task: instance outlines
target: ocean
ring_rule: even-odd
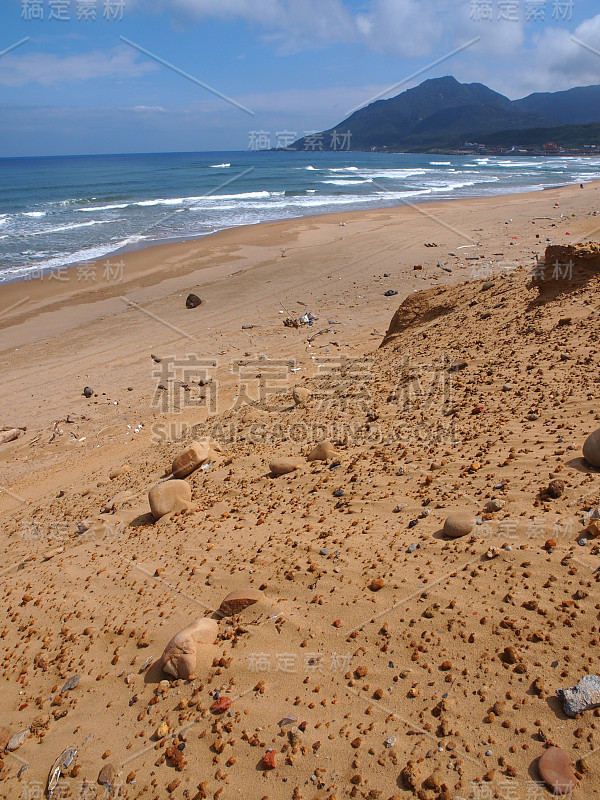
[[[521,192],[600,179],[600,159],[580,157],[461,157],[373,153],[271,152],[215,152],[158,154],[0,159],[0,283],[44,274],[72,264],[95,261],[149,245],[200,237],[226,228],[333,212],[389,207],[410,203]]]

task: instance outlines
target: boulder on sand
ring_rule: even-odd
[[[279,476],[287,474],[301,468],[303,462],[299,459],[291,458],[281,458],[273,460],[269,464],[269,468],[272,474],[276,476]]]
[[[472,533],[475,526],[475,518],[468,512],[454,512],[446,518],[443,528],[443,534],[449,538],[459,538]]]
[[[597,429],[587,438],[583,446],[583,456],[588,463],[594,467],[600,468],[600,429]]]
[[[543,780],[553,791],[553,795],[562,795],[571,794],[576,786],[576,778],[571,767],[571,760],[568,754],[558,747],[549,747],[540,758],[538,764],[538,769]]]
[[[564,689],[558,689],[556,692],[557,696],[562,700],[564,712],[571,718],[585,711],[600,707],[600,677],[593,675],[585,675],[576,686]]]
[[[262,591],[252,588],[246,588],[233,591],[224,598],[217,612],[221,617],[232,616],[239,613],[249,606],[254,604],[264,598]]]
[[[310,462],[318,460],[325,461],[331,460],[338,455],[332,443],[328,440],[324,440],[317,444],[307,457],[307,460]]]
[[[193,309],[199,307],[202,303],[201,298],[196,295],[192,293],[193,294],[189,294],[186,300],[186,309]]]
[[[174,636],[167,645],[159,661],[159,667],[165,672],[173,677],[187,680],[194,675],[197,661],[197,645],[202,644],[213,644],[218,635],[218,626],[215,620],[207,618],[200,618]]]
[[[172,466],[172,473],[175,478],[185,478],[198,468],[208,459],[210,452],[210,448],[208,442],[194,441],[187,448],[174,459]]]
[[[155,521],[163,517],[188,508],[192,498],[191,488],[187,482],[183,480],[170,480],[155,486],[150,489],[148,496],[151,511]]]

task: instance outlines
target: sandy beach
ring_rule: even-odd
[[[2,643],[0,740],[25,732],[13,751],[0,755],[0,798],[41,797],[57,759],[69,749],[54,797],[233,798],[412,798],[430,800],[552,797],[537,761],[553,745],[567,753],[572,763],[575,799],[599,795],[597,709],[569,718],[555,692],[598,672],[598,546],[582,524],[583,513],[600,506],[599,474],[582,459],[582,443],[600,424],[597,341],[599,268],[572,275],[567,263],[543,264],[548,244],[566,246],[600,238],[600,183],[529,193],[322,216],[232,229],[207,237],[104,258],[93,273],[74,267],[60,275],[2,286],[0,352],[3,382],[0,429],[27,429],[0,448]],[[150,488],[170,486],[172,461],[196,439],[212,443],[200,467],[185,476],[192,500],[155,521],[147,498]],[[205,616],[215,620],[217,635],[193,644],[197,659],[191,678],[164,673],[156,662],[174,635]],[[441,529],[455,511],[474,521],[467,533],[450,539]],[[326,459],[306,459],[323,439],[333,442]],[[236,590],[243,600],[231,614],[223,599]],[[275,478],[270,464],[282,458],[288,471]],[[313,324],[283,325],[310,312]],[[185,307],[190,292],[203,300],[197,308]]]

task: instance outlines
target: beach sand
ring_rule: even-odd
[[[554,693],[598,672],[598,548],[589,532],[580,547],[583,512],[600,505],[599,475],[581,459],[581,446],[598,423],[598,272],[570,282],[566,265],[538,267],[548,243],[566,245],[600,236],[600,184],[532,193],[318,217],[229,230],[200,240],[160,246],[107,259],[123,280],[103,279],[106,259],[98,263],[95,282],[79,272],[3,286],[0,331],[3,386],[0,428],[27,428],[15,441],[0,446],[0,539],[3,606],[0,727],[32,733],[18,749],[1,757],[0,798],[33,797],[66,747],[79,750],[61,777],[62,797],[108,796],[96,778],[107,764],[115,796],[155,798],[451,798],[552,796],[539,785],[537,761],[550,743],[567,751],[577,772],[576,798],[599,794],[597,710],[568,719]],[[199,645],[195,679],[177,681],[154,664],[174,634],[217,609],[228,592],[260,588],[263,597],[234,618],[218,616],[216,642]],[[147,490],[168,478],[172,460],[195,438],[219,443],[208,465],[186,477],[193,497],[188,511],[152,521]],[[482,521],[468,536],[450,540],[441,533],[446,517],[458,510]],[[335,443],[334,463],[305,459],[323,438]],[[277,458],[292,458],[300,468],[274,479],[268,465]],[[318,318],[312,326],[286,327],[282,321],[309,312]],[[210,710],[218,694],[232,701],[223,714]],[[564,482],[559,497],[539,493],[552,481]],[[293,387],[308,388],[308,402],[295,405]],[[202,306],[186,309],[188,293],[200,295]],[[60,693],[66,681],[77,674],[80,683]]]

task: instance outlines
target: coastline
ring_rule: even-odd
[[[2,285],[3,310],[0,314],[0,331],[31,319],[31,315],[91,304],[95,308],[88,320],[122,309],[122,304],[113,302],[129,290],[141,290],[143,299],[154,299],[160,295],[160,285],[165,283],[165,292],[191,284],[199,289],[206,284],[225,277],[227,259],[232,259],[238,270],[244,272],[251,268],[254,248],[267,246],[293,249],[302,235],[317,229],[323,239],[324,231],[351,224],[355,233],[364,233],[371,225],[384,227],[393,220],[401,224],[409,221],[440,218],[442,230],[446,223],[443,217],[460,218],[461,214],[482,211],[496,207],[529,205],[544,196],[555,193],[557,197],[588,195],[600,188],[600,180],[584,184],[584,191],[575,183],[528,192],[427,202],[367,210],[337,212],[228,228],[198,238],[181,240],[120,251],[96,261],[70,265],[59,277],[48,275],[37,278],[12,281]],[[96,273],[93,279],[82,277],[78,270],[96,263],[104,273],[107,263],[111,265],[108,275]],[[109,274],[117,272],[117,265],[122,273],[122,281]],[[346,231],[338,231],[334,239],[344,240]],[[67,327],[73,327],[78,315],[72,315]]]

